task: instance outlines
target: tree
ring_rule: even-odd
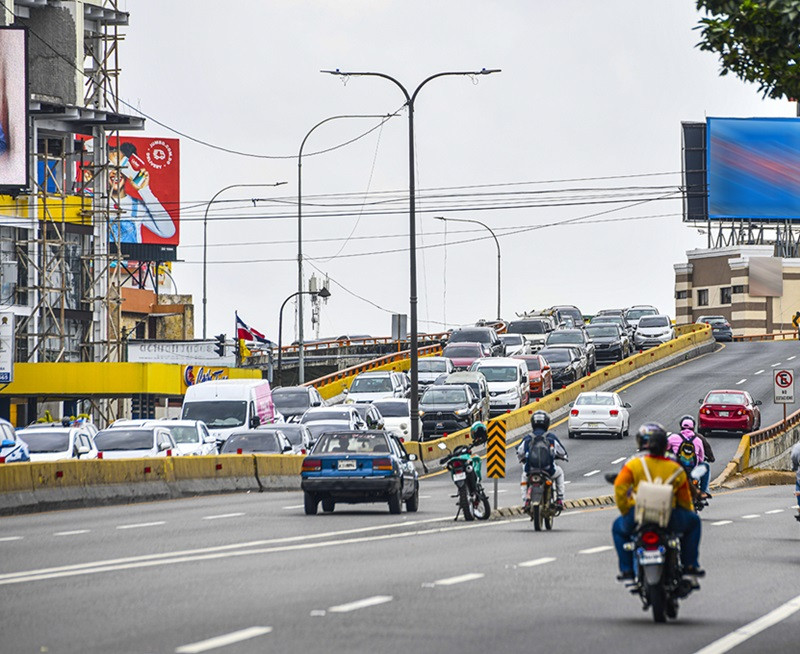
[[[744,80],[756,83],[764,97],[800,99],[800,0],[697,0],[697,10],[705,10],[707,17],[701,19],[697,29],[701,29],[702,41],[696,45],[702,50],[719,53],[721,67],[720,76],[732,73]]]

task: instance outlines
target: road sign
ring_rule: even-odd
[[[13,313],[3,311],[0,315],[0,383],[5,384],[12,382],[13,378],[15,351],[15,317]]]
[[[774,402],[782,404],[794,404],[794,375],[793,370],[774,370]]]
[[[490,422],[488,433],[487,460],[487,477],[496,479],[505,477],[506,439],[506,426],[504,420],[495,420]]]
[[[800,311],[799,311],[797,312],[796,312],[792,320],[792,324],[796,329],[800,328]]]

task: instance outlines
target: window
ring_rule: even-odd
[[[708,289],[697,290],[697,306],[708,306]]]
[[[732,288],[732,293],[735,294],[740,294],[745,292],[745,286],[743,285],[734,285]]]
[[[720,300],[721,304],[731,304],[732,300],[732,287],[722,287],[720,290]]]
[[[675,294],[676,299],[680,300],[684,300],[688,298],[688,292],[687,290],[684,290],[680,291],[676,291],[676,296]]]

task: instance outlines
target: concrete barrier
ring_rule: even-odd
[[[262,490],[300,490],[302,460],[306,457],[302,455],[279,455],[257,454],[255,458],[255,462],[257,479]]]
[[[182,496],[200,494],[245,491],[259,491],[260,487],[257,480],[254,455],[221,454],[223,455],[177,457],[172,460],[174,475],[173,486],[176,493]]]

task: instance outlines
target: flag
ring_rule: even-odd
[[[248,341],[253,341],[270,346],[271,347],[274,345],[264,334],[255,329],[250,327],[238,316],[238,312],[235,312],[235,318],[237,335],[237,339],[242,339]]]

